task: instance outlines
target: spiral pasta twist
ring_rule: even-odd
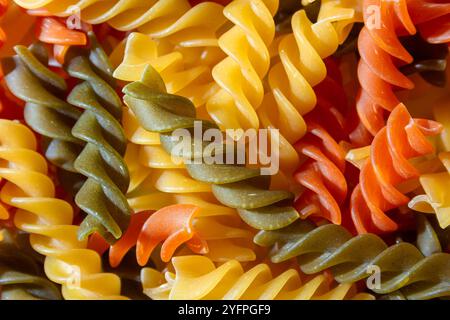
[[[408,206],[416,211],[435,214],[441,228],[447,228],[450,224],[450,213],[448,208],[450,204],[448,193],[446,187],[449,181],[450,155],[449,122],[450,118],[449,107],[449,95],[448,91],[441,96],[437,96],[435,101],[433,101],[433,117],[443,125],[443,130],[440,137],[441,145],[439,149],[443,151],[437,156],[442,164],[442,167],[432,173],[424,174],[420,176],[420,183],[423,189],[424,193],[415,197],[409,202]]]
[[[73,105],[85,110],[72,129],[72,134],[79,139],[87,143],[74,164],[75,168],[87,178],[75,198],[77,205],[88,214],[79,229],[82,240],[94,232],[98,232],[110,241],[120,238],[123,230],[127,228],[131,211],[125,195],[129,185],[129,173],[123,157],[127,143],[126,137],[119,121],[122,116],[122,101],[108,81],[112,78],[112,68],[108,66],[106,57],[96,62],[104,63],[103,68],[96,72],[91,65],[88,58],[82,55],[71,59],[67,67],[68,73],[73,77],[84,81],[72,90],[68,97],[68,102]],[[102,72],[110,76],[102,78]],[[92,36],[90,41],[96,41]]]
[[[286,226],[296,220],[299,216],[296,210],[289,206],[283,206],[282,201],[292,199],[292,194],[286,191],[276,190],[268,190],[269,176],[260,176],[260,169],[252,169],[237,165],[208,165],[200,159],[200,163],[193,162],[185,165],[190,176],[210,187],[217,200],[228,207],[237,208],[242,219],[248,224],[258,229],[278,229]],[[153,134],[160,133],[160,138],[163,148],[171,155],[179,156],[176,151],[172,150],[174,146],[170,134],[177,129],[190,129],[194,127],[195,121],[200,121],[203,127],[209,128],[214,125],[205,121],[201,121],[196,118],[195,108],[189,100],[179,96],[167,94],[162,80],[158,73],[149,65],[142,80],[127,85],[124,89],[125,96],[124,101],[133,111],[142,127]],[[195,159],[204,154],[202,149],[200,154],[191,147],[190,154],[182,156]],[[194,139],[193,144],[200,143]]]
[[[442,125],[434,121],[422,119],[412,119],[404,105],[400,103],[392,112],[388,119],[387,124],[375,137],[370,150],[370,156],[362,166],[359,185],[355,187],[351,199],[351,211],[352,219],[358,233],[373,232],[389,232],[397,229],[397,224],[384,213],[389,210],[408,203],[409,198],[397,189],[398,184],[420,176],[418,170],[407,160],[413,157],[422,156],[433,152],[433,146],[427,141],[426,136],[438,134],[442,129]]]
[[[262,231],[255,237],[255,241],[262,246],[274,246],[274,252],[270,260],[276,263],[296,257],[302,271],[307,274],[314,274],[327,269],[331,270],[336,281],[340,283],[352,283],[371,276],[369,268],[375,266],[381,273],[380,285],[370,289],[379,294],[385,294],[399,291],[408,299],[430,299],[440,297],[448,297],[450,293],[450,255],[445,253],[436,253],[426,257],[413,245],[405,242],[399,243],[389,247],[377,236],[373,234],[364,234],[354,237],[343,227],[331,224],[317,227],[306,221],[299,221],[282,231]]]
[[[154,299],[183,299],[187,300],[210,299],[239,300],[273,300],[277,299],[286,300],[340,300],[347,299],[370,300],[374,299],[370,294],[358,293],[351,284],[341,284],[333,288],[328,285],[325,275],[318,275],[310,280],[302,282],[297,270],[290,269],[274,278],[268,264],[259,264],[246,272],[237,261],[230,261],[216,268],[212,261],[205,257],[197,256],[174,257],[172,261],[174,273],[168,272],[164,274],[152,269],[144,268],[141,274],[145,294]]]
[[[192,57],[192,53],[179,50],[164,54],[163,46],[147,35],[135,32],[129,35],[126,41],[126,45],[123,58],[121,63],[114,72],[114,77],[121,80],[128,81],[137,81],[141,78],[146,66],[150,64],[160,73],[167,87],[169,93],[181,95],[190,99],[196,107],[203,106],[210,97],[219,89],[212,79],[210,67],[201,63],[198,58]],[[197,63],[191,67],[185,62],[187,58],[192,59]]]
[[[213,77],[221,88],[207,103],[207,109],[210,116],[222,129],[241,128],[259,128],[259,120],[255,110],[261,105],[264,95],[264,90],[262,80],[270,68],[270,56],[268,48],[274,38],[275,28],[273,17],[278,7],[278,0],[240,0],[231,2],[224,10],[224,15],[235,25],[219,38],[219,45],[228,56],[213,68]]]
[[[49,279],[62,285],[62,293],[65,299],[112,299],[121,298],[120,293],[120,279],[114,274],[102,273],[100,256],[96,252],[86,249],[87,243],[77,239],[78,226],[72,225],[73,213],[72,208],[67,202],[54,198],[55,192],[54,184],[47,175],[47,165],[45,159],[36,152],[36,141],[32,132],[23,125],[12,121],[0,120],[1,159],[0,178],[7,180],[0,191],[0,200],[10,206],[17,209],[14,221],[17,228],[31,234],[30,241],[34,250],[46,257],[44,268]]]
[[[136,236],[140,233],[139,222],[144,223],[145,221],[139,221],[141,217],[148,216],[149,212],[143,210],[159,210],[171,204],[186,205],[193,205],[199,208],[199,213],[192,218],[193,231],[207,244],[207,250],[201,250],[190,247],[194,252],[203,254],[216,262],[223,262],[232,259],[245,262],[256,260],[256,254],[252,239],[254,233],[245,226],[237,214],[233,209],[218,204],[209,196],[188,192],[183,194],[183,190],[176,190],[179,192],[162,191],[149,189],[147,183],[145,183],[133,192],[129,194],[129,202],[134,211],[139,213],[132,216],[130,226],[124,236],[133,238],[132,243],[127,240],[119,240],[116,254],[110,251],[110,263],[114,266],[119,264],[123,255],[125,252],[119,243],[123,241],[131,248],[137,241]],[[181,189],[187,189],[189,185],[189,181],[184,182],[182,181],[177,184]],[[176,176],[172,178],[168,177],[167,185],[174,185],[175,183],[169,180],[180,178]],[[158,228],[158,226],[150,225],[147,229],[151,231]],[[169,215],[162,219],[168,221],[174,218]],[[167,178],[162,177],[162,181]]]
[[[317,98],[313,88],[325,79],[327,72],[323,59],[331,55],[337,50],[339,43],[339,34],[333,21],[350,22],[354,21],[353,15],[345,17],[331,11],[326,14],[322,14],[321,18],[314,24],[308,19],[305,10],[300,10],[293,15],[291,22],[293,32],[282,37],[279,42],[278,51],[280,60],[269,70],[268,79],[270,90],[265,96],[262,104],[257,111],[262,127],[279,128],[281,135],[280,166],[287,171],[294,171],[298,166],[299,159],[292,144],[304,136],[307,130],[307,125],[303,117],[316,106]],[[354,13],[354,9],[350,7],[343,11]]]
[[[449,252],[450,236],[450,228],[444,229],[440,228],[435,219],[428,219],[425,215],[418,215],[417,216],[417,236],[416,245],[421,252],[425,256],[429,256],[435,253],[444,252]]]
[[[209,184],[192,179],[186,171],[185,167],[175,163],[161,146],[159,136],[155,133],[146,131],[140,126],[134,114],[129,110],[125,114],[123,125],[130,141],[125,158],[129,168],[131,181],[129,191],[127,195],[131,208],[139,214],[149,211],[159,210],[172,204],[190,204],[200,208],[200,213],[194,218],[193,223],[200,237],[207,242],[209,251],[204,254],[216,262],[222,262],[234,259],[241,261],[253,261],[256,257],[251,239],[253,234],[240,218],[235,210],[217,203],[212,194]]]
[[[301,184],[305,189],[295,201],[294,205],[302,217],[315,216],[322,217],[336,224],[341,224],[341,209],[347,197],[347,181],[344,175],[346,166],[345,151],[337,141],[348,140],[346,133],[346,122],[343,115],[347,108],[347,101],[340,78],[340,74],[336,64],[330,60],[326,61],[329,75],[315,88],[318,98],[317,108],[304,117],[308,128],[307,134],[294,145],[295,150],[308,159],[294,172],[294,180]]]
[[[71,134],[72,127],[81,114],[79,110],[64,101],[67,86],[63,78],[49,70],[46,66],[48,59],[47,51],[41,43],[36,43],[29,48],[19,45],[14,48],[17,55],[10,61],[4,61],[5,79],[9,90],[17,97],[26,102],[24,113],[27,124],[35,131],[47,138],[49,142],[45,149],[45,157],[54,164],[64,170],[75,173],[74,162],[82,148],[82,142]],[[13,64],[13,69],[8,71],[9,64]]]
[[[365,26],[361,31],[358,40],[358,47],[361,58],[358,67],[358,76],[361,87],[357,100],[357,108],[360,120],[373,137],[385,126],[385,111],[390,112],[400,103],[392,88],[397,87],[405,89],[412,89],[415,84],[400,72],[395,64],[394,59],[409,63],[413,61],[412,57],[401,44],[397,32],[400,27],[395,24],[398,20],[401,26],[410,34],[416,33],[416,25],[427,22],[450,13],[450,4],[436,4],[425,2],[421,0],[392,2],[381,0],[365,0],[363,5]],[[379,16],[373,15],[374,7],[379,11]],[[365,141],[358,144],[366,144],[371,141]]]
[[[222,13],[223,6],[212,2],[202,3],[191,8],[188,0],[154,0],[146,1],[124,0],[115,0],[106,2],[101,0],[86,1],[82,0],[14,0],[17,4],[27,9],[37,9],[34,13],[38,15],[53,15],[66,17],[79,12],[82,20],[91,24],[98,24],[106,22],[117,30],[126,31],[136,30],[149,35],[155,39],[164,39],[176,45],[187,47],[200,47],[217,46],[217,33],[226,21]]]
[[[420,175],[420,183],[425,193],[425,194],[414,197],[408,204],[409,207],[417,211],[429,213],[435,213],[441,228],[447,228],[450,224],[450,214],[449,210],[450,202],[448,198],[448,192],[445,190],[450,180],[450,152],[443,152],[439,154],[439,158],[442,162],[447,172],[443,172]]]
[[[253,233],[245,226],[235,210],[225,206],[217,204],[217,200],[212,196],[209,184],[192,179],[186,171],[185,167],[174,163],[171,158],[161,146],[159,137],[156,133],[146,131],[140,127],[136,118],[129,109],[125,114],[123,125],[130,141],[125,159],[129,167],[131,180],[129,191],[127,195],[130,205],[134,212],[140,212],[136,215],[144,215],[151,211],[159,210],[172,204],[185,204],[194,205],[201,210],[192,221],[196,231],[201,239],[207,242],[208,251],[204,254],[214,261],[223,262],[233,259],[240,261],[253,261],[256,257],[256,252],[251,240]],[[113,254],[114,258],[110,259],[111,264],[116,265],[120,262],[119,255]],[[125,237],[133,235],[133,215],[130,226]]]
[[[208,249],[206,244],[198,235],[193,224],[194,217],[198,214],[199,208],[192,205],[173,205],[161,209],[152,214],[144,212],[133,216],[132,223],[125,236],[112,246],[109,252],[110,262],[111,266],[117,266],[130,248],[136,244],[136,256],[139,264],[142,266],[146,265],[155,247],[161,242],[163,242],[160,253],[162,261],[169,262],[172,256],[179,246],[185,243],[195,252],[200,253],[206,253]]]
[[[40,267],[36,261],[28,255],[15,238],[16,236],[12,232],[2,228],[0,231],[0,298],[3,300],[24,300],[47,299],[60,299],[61,297],[59,289],[55,285],[45,278],[40,275]]]

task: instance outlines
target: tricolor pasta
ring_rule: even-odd
[[[235,300],[421,300],[450,298],[450,97],[449,92],[450,4],[444,0],[107,0],[0,0],[0,300],[70,299]]]

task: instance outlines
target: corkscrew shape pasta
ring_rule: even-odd
[[[208,185],[219,202],[229,207],[237,209],[242,219],[249,225],[258,229],[277,229],[287,226],[299,217],[297,211],[292,207],[282,205],[283,201],[292,199],[292,194],[286,191],[278,190],[268,190],[269,176],[260,176],[260,169],[252,169],[237,165],[209,165],[200,160],[200,164],[191,163],[186,165],[186,169],[191,177]],[[124,101],[132,110],[143,129],[153,133],[160,133],[160,138],[163,148],[171,155],[179,156],[176,152],[172,153],[173,142],[170,134],[177,129],[192,129],[195,121],[200,121],[196,117],[195,108],[189,100],[179,96],[167,94],[164,84],[160,76],[152,67],[148,66],[142,80],[127,85],[124,89],[125,96]],[[187,158],[197,158],[203,155],[196,152],[191,148],[190,154],[183,154]],[[212,123],[201,121],[204,128],[215,127]],[[190,143],[196,144],[195,137]]]
[[[368,267],[377,266],[381,273],[381,280],[380,287],[370,289],[379,294],[386,294],[399,291],[408,299],[430,299],[440,297],[448,297],[450,293],[450,255],[445,253],[436,253],[426,257],[412,244],[402,242],[388,247],[383,240],[374,234],[362,234],[354,237],[343,227],[331,224],[316,227],[308,221],[298,221],[282,231],[260,231],[254,240],[261,246],[274,246],[274,252],[270,260],[276,263],[296,257],[302,271],[307,274],[314,274],[330,268],[336,281],[340,283],[352,283],[369,277]]]
[[[57,166],[75,174],[74,162],[82,147],[82,142],[71,134],[71,130],[81,113],[78,109],[72,106],[65,101],[67,86],[63,78],[47,69],[48,55],[46,50],[42,43],[36,43],[29,48],[19,45],[14,48],[17,55],[13,57],[13,61],[4,61],[5,79],[9,90],[18,98],[26,102],[24,113],[26,122],[32,129],[50,140],[45,148],[45,155],[47,159]],[[8,70],[11,64],[12,70]]]
[[[74,78],[82,80],[70,93],[67,99],[70,104],[85,110],[72,129],[72,135],[87,143],[74,163],[74,168],[88,178],[75,197],[76,204],[89,215],[83,220],[79,230],[79,235],[82,240],[96,231],[110,241],[118,240],[129,223],[131,211],[125,195],[129,185],[129,174],[127,166],[123,158],[126,149],[127,141],[125,134],[120,122],[122,115],[122,102],[112,86],[112,70],[107,59],[106,54],[98,49],[99,58],[93,65],[88,58],[82,55],[72,58],[67,66],[68,73]],[[88,33],[92,43],[96,41],[92,33]],[[98,45],[93,45],[99,49]]]
[[[447,190],[447,184],[450,180],[450,158],[449,119],[450,119],[448,93],[437,99],[433,112],[434,118],[438,121],[442,123],[444,128],[441,134],[442,148],[443,152],[439,153],[438,157],[442,164],[443,168],[434,173],[420,175],[420,183],[423,189],[424,193],[413,198],[408,204],[410,208],[420,212],[435,214],[441,228],[447,228],[450,224],[450,213],[449,208],[450,202]]]
[[[397,229],[397,224],[384,213],[391,209],[408,204],[409,198],[397,189],[398,184],[420,176],[419,171],[407,160],[413,157],[423,156],[433,152],[433,145],[425,138],[427,136],[439,134],[442,129],[442,125],[435,121],[422,119],[412,119],[404,105],[400,103],[392,112],[388,119],[386,127],[379,131],[375,137],[370,149],[370,156],[363,165],[360,174],[360,182],[353,191],[351,199],[351,216],[358,233],[375,232],[389,232]]]
[[[200,238],[193,224],[193,219],[199,212],[199,208],[193,205],[179,204],[165,207],[155,212],[144,212],[133,215],[131,219],[130,225],[123,237],[116,243],[112,245],[109,251],[109,259],[112,267],[117,267],[127,252],[134,246],[136,246],[136,255],[139,265],[144,266],[146,265],[153,251],[158,244],[162,242],[161,253],[161,260],[168,263],[178,247],[185,243],[195,252],[200,254],[208,252],[207,243]]]
[[[155,210],[159,210],[174,203],[180,205],[193,205],[199,208],[199,213],[194,216],[192,220],[193,229],[200,239],[206,241],[207,251],[189,247],[197,253],[201,253],[215,261],[222,262],[234,259],[242,262],[256,260],[255,248],[251,241],[254,234],[241,220],[235,210],[218,204],[212,199],[210,194],[201,194],[189,192],[185,193],[179,189],[175,192],[154,190],[156,189],[145,181],[138,188],[129,194],[129,202],[134,211],[139,213],[132,216],[130,226],[124,236],[127,240],[118,240],[117,249],[110,250],[110,265],[115,266],[121,262],[121,258],[126,251],[121,246],[126,244],[128,248],[132,248],[137,241],[136,237],[140,229],[139,225],[145,222],[145,217]],[[159,173],[156,173],[166,186],[177,186],[183,189],[189,189],[189,181],[172,181],[177,180],[180,176],[161,178]],[[169,215],[164,220],[172,219]],[[145,166],[142,170],[149,170]],[[130,237],[134,240],[129,242]],[[151,177],[149,181],[154,181]],[[150,226],[149,230],[154,229]]]
[[[149,35],[155,39],[164,39],[176,45],[187,47],[202,47],[217,46],[217,34],[226,20],[222,14],[223,6],[212,2],[202,3],[192,7],[187,0],[152,0],[148,1],[116,0],[106,2],[101,0],[93,0],[89,1],[79,0],[14,0],[17,4],[27,9],[37,9],[33,12],[38,15],[54,15],[66,17],[78,13],[85,22],[92,24],[98,24],[106,22],[116,29],[123,31],[132,31],[136,30]]]
[[[340,34],[336,29],[335,21],[339,21],[345,24],[354,21],[355,10],[351,8],[342,9],[342,15],[339,14],[339,8],[335,13],[332,8],[335,4],[330,2],[328,7],[320,17],[316,23],[312,23],[307,16],[305,10],[300,10],[293,15],[291,22],[293,32],[282,37],[279,42],[278,51],[280,60],[273,65],[268,74],[268,81],[270,90],[265,96],[262,104],[257,111],[262,127],[280,128],[281,137],[280,164],[285,171],[292,171],[298,168],[299,159],[292,145],[306,134],[307,126],[303,116],[313,110],[317,103],[317,98],[313,88],[326,78],[326,67],[323,59],[331,55],[337,50],[340,40]]]
[[[275,28],[273,17],[278,7],[278,0],[238,0],[232,2],[224,8],[224,15],[235,25],[219,38],[219,46],[228,56],[212,69],[213,78],[222,89],[210,98],[206,106],[210,116],[222,129],[253,128],[259,128],[259,120],[255,110],[261,105],[264,96],[263,79],[270,68],[270,56],[268,48],[274,38]]]
[[[200,256],[173,257],[172,262],[175,270],[164,274],[152,269],[147,268],[142,270],[141,276],[145,293],[153,299],[160,300],[172,299],[176,300],[180,299],[195,300],[203,299],[246,300],[338,300],[348,299],[371,300],[375,298],[369,294],[356,292],[355,288],[350,284],[340,284],[334,287],[330,286],[324,275],[318,275],[307,281],[303,281],[296,270],[290,269],[275,277],[267,264],[259,264],[247,271],[236,261],[230,261],[217,267],[208,258]]]
[[[178,50],[165,54],[161,44],[157,42],[149,36],[136,32],[129,35],[126,41],[126,45],[123,58],[121,63],[114,72],[114,77],[121,80],[128,81],[137,81],[141,78],[146,66],[150,64],[160,73],[167,87],[169,93],[181,95],[190,99],[196,107],[202,106],[218,89],[211,76],[211,71],[210,67],[201,63],[198,58],[192,57],[192,53]],[[186,58],[193,59],[196,63],[191,66],[185,64]]]
[[[449,245],[450,227],[446,230],[439,227],[435,220],[430,219],[424,215],[419,214],[417,217],[417,237],[416,244],[417,248],[421,251],[424,256],[429,256],[435,253],[446,252],[448,253],[450,248],[447,246]]]
[[[408,64],[412,62],[413,58],[400,43],[397,30],[403,28],[411,35],[416,33],[416,25],[434,20],[450,12],[450,4],[439,4],[425,2],[421,0],[392,2],[381,0],[365,0],[363,5],[365,26],[360,32],[358,40],[358,48],[361,58],[358,67],[358,77],[361,87],[357,100],[357,108],[359,117],[363,125],[373,136],[385,126],[385,112],[391,112],[400,102],[394,92],[394,87],[406,89],[413,89],[414,83],[400,72],[394,61],[396,59]],[[373,8],[379,8],[379,15],[373,15]],[[359,144],[366,144],[370,141],[364,141]]]
[[[17,209],[14,221],[17,228],[30,234],[30,241],[34,250],[46,257],[44,267],[47,277],[54,282],[62,285],[62,293],[65,299],[112,299],[121,298],[120,293],[120,279],[114,274],[102,273],[101,260],[99,255],[94,251],[86,249],[87,243],[77,239],[78,226],[72,225],[73,213],[72,207],[65,201],[54,198],[55,192],[55,187],[48,175],[47,164],[45,160],[36,150],[36,140],[32,132],[22,124],[6,120],[0,120],[1,157],[2,163],[0,170],[0,177],[7,181],[2,187],[0,194],[1,201],[10,206]]]
[[[201,238],[207,242],[209,250],[205,255],[218,262],[222,262],[234,259],[241,261],[253,261],[256,257],[251,239],[253,234],[240,218],[235,209],[218,204],[211,192],[209,184],[192,179],[186,171],[185,167],[175,164],[170,157],[161,146],[159,136],[149,132],[140,127],[137,120],[129,109],[124,119],[124,128],[130,141],[125,159],[129,167],[131,181],[128,195],[129,203],[134,212],[142,212],[159,210],[172,204],[187,204],[194,205],[200,208],[200,212],[194,219],[193,223]]]
[[[16,235],[12,232],[6,229],[0,229],[0,287],[1,291],[0,296],[1,300],[14,300],[61,299],[60,290],[52,283],[41,274],[41,266],[22,248],[16,239]]]
[[[322,217],[336,224],[341,224],[341,209],[347,196],[347,183],[345,174],[345,151],[336,141],[347,140],[344,116],[347,108],[347,99],[343,91],[343,87],[339,79],[334,78],[333,74],[339,72],[336,64],[328,59],[328,77],[315,88],[318,98],[317,108],[304,117],[308,128],[307,134],[294,145],[295,149],[307,159],[297,170],[294,174],[295,181],[302,185],[305,189],[295,201],[294,206],[303,218],[310,216],[317,216]]]
[[[442,162],[447,172],[443,172],[420,175],[420,182],[425,194],[421,195],[415,197],[408,203],[409,207],[417,211],[436,214],[439,223],[442,228],[447,228],[450,224],[450,217],[448,193],[446,187],[450,181],[450,152],[443,152],[439,154],[439,158]]]
[[[435,220],[420,214],[416,215],[417,235],[415,245],[426,258],[434,254],[443,252],[443,251],[448,253],[450,248],[448,246],[449,243],[450,229],[445,230],[441,229]],[[401,291],[394,291],[394,292],[381,296],[380,299],[387,300],[405,300],[407,299]]]
[[[201,208],[201,214],[195,218],[194,222],[201,236],[208,243],[209,251],[205,254],[215,261],[226,261],[232,259],[236,259],[240,261],[251,261],[256,258],[253,246],[251,242],[251,233],[241,221],[235,210],[217,204],[217,200],[211,198],[211,187],[204,182],[196,181],[189,176],[184,166],[174,162],[161,146],[158,133],[145,131],[139,124],[134,114],[129,109],[124,113],[123,124],[127,137],[130,141],[125,158],[129,168],[131,181],[127,196],[134,212],[151,211],[158,210],[173,203],[182,204],[194,204]],[[182,63],[184,56],[179,52],[160,55],[159,44],[146,35],[138,33],[131,33],[127,40],[124,59],[114,73],[115,77],[123,80],[134,81],[141,79],[148,64],[161,71],[162,78],[167,82],[168,93],[177,93],[190,98],[197,107],[201,106],[216,86],[210,76],[205,78],[207,68],[203,66],[185,69]],[[207,83],[203,88],[199,83]]]

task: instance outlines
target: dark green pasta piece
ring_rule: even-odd
[[[42,43],[36,43],[29,48],[19,45],[14,48],[16,56],[3,60],[3,66],[6,74],[5,79],[9,90],[17,97],[26,103],[24,111],[25,120],[32,129],[46,138],[44,145],[46,158],[57,166],[75,174],[74,162],[84,143],[72,135],[71,129],[81,114],[81,111],[64,101],[67,90],[66,83],[61,77],[47,68],[48,59],[47,52]]]
[[[330,224],[318,227],[306,221],[299,221],[286,228],[274,231],[260,231],[254,239],[257,244],[267,247],[273,247],[271,259],[274,263],[281,262],[296,257],[302,271],[307,274],[314,274],[328,269],[331,270],[336,280],[341,283],[353,283],[371,276],[368,267],[377,266],[381,273],[381,282],[379,286],[371,289],[378,294],[391,294],[400,290],[402,295],[408,299],[429,299],[450,296],[450,254],[444,253],[433,253],[428,256],[424,256],[417,247],[409,243],[403,242],[388,247],[382,239],[373,234],[364,234],[353,237],[344,227]]]
[[[216,198],[223,204],[237,209],[244,221],[248,224],[258,229],[269,230],[283,228],[299,218],[298,212],[290,206],[283,203],[292,201],[293,193],[285,191],[269,189],[270,177],[261,175],[260,170],[251,169],[241,165],[217,164],[210,165],[202,161],[196,161],[199,155],[194,145],[202,146],[202,141],[196,141],[195,135],[191,140],[190,147],[184,157],[192,161],[186,165],[188,173],[196,180],[212,184],[212,190]],[[191,135],[195,122],[200,120],[196,118],[194,105],[187,99],[180,96],[172,95],[167,93],[163,82],[160,76],[152,67],[148,66],[142,80],[129,84],[123,89],[125,102],[133,111],[142,127],[148,131],[161,133],[160,137],[162,145],[169,154],[179,156],[174,147],[172,132],[178,129],[185,129]],[[201,121],[202,128],[211,128],[216,126],[206,121]],[[219,158],[227,155],[219,153]]]
[[[42,274],[43,266],[33,253],[31,248],[23,247],[25,240],[28,244],[28,237],[21,239],[26,235],[22,234],[16,234],[3,228],[2,233],[3,239],[0,243],[0,299],[29,300],[44,299],[57,300],[61,299],[60,289]]]
[[[73,136],[87,143],[75,161],[74,165],[77,171],[84,175],[87,179],[75,197],[75,202],[88,215],[81,224],[79,234],[80,239],[84,239],[94,232],[100,233],[107,241],[112,242],[121,237],[124,230],[128,227],[131,211],[125,196],[129,185],[129,174],[128,169],[123,158],[127,144],[127,140],[120,122],[122,115],[122,103],[112,84],[112,69],[109,64],[107,57],[98,45],[92,33],[90,33],[91,45],[90,56],[82,55],[71,58],[66,67],[67,72],[73,77],[82,80],[70,93],[67,100],[71,104],[85,110],[72,129]]]
[[[412,63],[402,67],[400,70],[407,75],[415,73],[419,73],[422,78],[429,83],[435,86],[444,87],[446,83],[446,73],[448,50],[447,44],[433,44],[426,42],[418,33],[417,35],[401,38],[402,43],[414,59]]]

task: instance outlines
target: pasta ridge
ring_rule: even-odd
[[[289,192],[280,190],[267,190],[270,180],[268,176],[260,176],[260,169],[252,169],[238,166],[217,164],[209,165],[200,160],[200,164],[194,162],[185,164],[187,171],[192,178],[203,183],[209,187],[219,202],[229,207],[237,209],[242,219],[251,226],[257,229],[278,229],[286,226],[300,217],[293,207],[286,206],[276,206],[282,201],[292,199],[293,195]],[[195,158],[201,155],[191,150],[189,155],[180,155],[172,149],[173,145],[170,134],[177,129],[193,129],[195,120],[202,123],[202,127],[207,128],[216,126],[208,121],[200,121],[196,116],[195,108],[188,99],[166,93],[165,85],[158,73],[150,66],[148,66],[142,80],[128,84],[124,89],[124,101],[133,112],[142,128],[152,133],[159,133],[162,146],[169,156],[176,156],[191,157]],[[184,106],[181,108],[173,108],[177,105]],[[177,103],[169,103],[172,99]],[[191,143],[196,143],[194,139]]]
[[[208,299],[239,300],[273,300],[277,299],[308,300],[334,300],[353,299],[372,300],[373,298],[370,294],[358,293],[351,284],[340,284],[334,287],[330,286],[327,279],[324,275],[318,275],[310,280],[302,281],[298,272],[294,269],[290,269],[275,277],[267,264],[259,264],[247,271],[236,261],[230,261],[216,268],[212,261],[205,257],[197,256],[174,257],[172,263],[174,267],[174,272],[168,272],[164,274],[149,268],[143,269],[141,273],[143,281],[144,292],[153,299],[185,299],[189,300]]]
[[[126,0],[115,0],[106,2],[102,0],[44,0],[14,0],[17,4],[29,10],[30,14],[41,15],[54,15],[64,17],[79,14],[82,20],[93,25],[106,22],[112,27],[121,31],[137,31],[147,34],[154,39],[169,41],[173,46],[193,48],[194,47],[205,47],[209,50],[215,51],[214,47],[217,47],[217,36],[226,21],[222,13],[223,6],[213,2],[207,2],[191,7],[188,0],[152,0],[148,1]]]
[[[60,290],[52,283],[40,275],[40,267],[33,258],[31,258],[18,242],[17,236],[7,229],[0,229],[0,283],[1,289],[0,298],[3,300],[25,300],[48,299],[61,299]]]
[[[351,216],[358,233],[375,232],[386,232],[395,231],[399,226],[386,215],[387,211],[408,203],[409,198],[396,188],[401,183],[420,176],[418,169],[407,160],[413,157],[423,156],[433,152],[433,146],[425,137],[439,134],[442,130],[442,125],[435,121],[423,119],[412,119],[403,103],[399,104],[391,113],[388,119],[386,127],[379,131],[375,137],[370,149],[370,155],[361,168],[360,177],[360,182],[353,191],[351,198]]]
[[[344,115],[347,111],[347,98],[344,93],[339,71],[336,64],[331,60],[326,60],[329,75],[315,88],[318,98],[317,106],[312,112],[305,116],[307,127],[307,134],[293,146],[301,156],[302,155],[307,158],[294,173],[294,179],[306,189],[295,199],[294,206],[303,218],[312,217],[322,217],[336,224],[341,224],[342,217],[341,209],[347,197],[347,182],[345,174],[346,162],[344,149],[337,141],[348,140],[346,132],[346,121]]]
[[[232,2],[223,9],[224,14],[234,25],[220,37],[218,41],[221,49],[226,53],[227,57],[214,66],[212,73],[214,79],[221,89],[208,100],[206,107],[209,114],[219,127],[223,129],[238,129],[259,128],[259,120],[255,110],[261,105],[264,95],[263,79],[270,68],[270,56],[268,48],[274,39],[275,31],[275,24],[273,19],[278,7],[278,0],[238,0]]]
[[[300,221],[281,231],[260,231],[254,240],[260,245],[273,247],[274,251],[271,258],[272,262],[277,263],[296,257],[302,271],[307,274],[314,274],[329,269],[338,283],[353,283],[366,278],[370,275],[369,268],[375,266],[380,269],[381,277],[380,285],[370,289],[379,294],[386,294],[400,292],[406,299],[431,299],[450,295],[449,275],[450,253],[435,253],[426,257],[412,244],[403,242],[388,247],[384,241],[376,235],[368,233],[354,237],[342,226],[330,224],[317,227],[308,221]]]
[[[113,242],[121,237],[123,232],[128,226],[131,213],[125,194],[128,188],[130,179],[128,169],[123,157],[127,146],[127,140],[121,122],[123,105],[121,99],[113,88],[112,69],[104,52],[98,50],[100,58],[90,61],[85,55],[79,55],[71,59],[66,68],[70,76],[83,81],[74,87],[67,98],[68,102],[84,111],[72,128],[72,134],[86,144],[74,162],[75,169],[87,178],[76,195],[75,202],[88,215],[83,221],[79,230],[79,236],[82,240],[95,232],[99,233],[109,241]],[[99,47],[94,37],[90,32],[90,39],[94,47]]]
[[[357,5],[352,3],[345,3],[341,1],[326,1],[321,7],[318,17],[317,22],[313,23],[308,17],[305,10],[299,10],[291,18],[292,33],[283,36],[277,41],[279,61],[275,60],[267,76],[269,90],[265,95],[263,102],[257,111],[262,127],[279,128],[281,137],[280,160],[280,165],[287,172],[291,172],[298,168],[299,159],[292,145],[304,136],[307,131],[307,125],[304,116],[313,110],[317,103],[317,97],[313,88],[325,79],[327,74],[326,66],[323,60],[337,51],[339,44],[346,38],[353,23],[360,20],[360,13],[356,12]]]
[[[365,25],[361,31],[358,40],[358,48],[361,58],[358,67],[358,77],[361,87],[357,100],[357,109],[360,121],[373,137],[385,126],[385,113],[391,112],[400,102],[393,91],[395,87],[411,90],[415,85],[410,79],[401,73],[395,63],[395,58],[409,64],[414,60],[399,41],[400,28],[405,29],[409,35],[416,34],[416,26],[420,27],[420,24],[427,23],[444,16],[450,12],[450,4],[434,4],[420,0],[408,1],[403,0],[396,3],[382,0],[365,0],[363,5]],[[379,26],[374,25],[373,18],[370,14],[372,7],[380,8]],[[367,145],[371,141],[354,141],[361,145]]]
[[[44,150],[46,158],[58,167],[75,174],[77,171],[74,166],[74,162],[82,147],[83,143],[71,134],[72,126],[77,120],[81,114],[79,110],[65,101],[65,95],[67,91],[67,85],[64,79],[47,68],[48,54],[42,43],[36,43],[29,48],[19,45],[14,48],[16,55],[11,59],[7,59],[3,62],[5,73],[5,81],[10,91],[17,97],[26,102],[24,113],[25,120],[32,129],[45,137],[49,140]],[[9,66],[13,70],[8,70]]]
[[[77,239],[78,226],[72,225],[73,213],[72,207],[65,201],[55,198],[55,186],[47,175],[47,165],[45,160],[36,150],[36,140],[32,132],[22,124],[6,120],[0,120],[1,158],[5,162],[0,169],[0,175],[6,182],[0,192],[1,201],[17,209],[14,219],[15,226],[20,230],[30,233],[30,242],[34,250],[46,257],[44,268],[49,279],[62,285],[62,293],[65,299],[121,299],[120,292],[120,278],[113,274],[102,273],[101,260],[99,255],[94,251],[86,249],[87,242]]]

